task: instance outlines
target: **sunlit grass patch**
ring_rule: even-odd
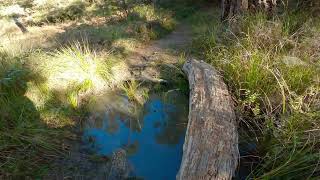
[[[42,82],[35,83],[31,83],[27,94],[35,103],[37,107],[42,108],[51,104],[54,103],[51,99],[57,99],[55,100],[61,104],[59,106],[69,107],[76,109],[80,108],[81,101],[91,94],[97,93],[109,88],[108,83],[113,79],[112,68],[114,64],[114,61],[109,53],[98,54],[94,50],[90,48],[87,42],[83,41],[84,42],[75,42],[67,46],[61,48],[53,52],[34,51],[26,57],[26,66],[35,73],[43,77]]]
[[[32,77],[32,82],[29,82],[26,96],[32,100],[37,109],[41,112],[42,118],[45,123],[53,127],[61,127],[74,124],[72,117],[77,115],[77,110],[82,108],[84,99],[88,98],[96,93],[109,89],[109,82],[113,80],[112,69],[114,65],[115,58],[111,56],[109,52],[98,53],[89,47],[88,42],[84,41],[82,42],[75,42],[51,52],[47,52],[40,50],[29,53],[24,57],[22,62],[27,69],[34,74]]]

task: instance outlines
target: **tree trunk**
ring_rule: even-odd
[[[222,12],[221,19],[224,20],[233,17],[238,14],[242,12],[246,12],[249,9],[258,10],[256,9],[261,9],[265,11],[270,15],[273,15],[275,11],[277,5],[277,1],[279,0],[222,0],[221,5]]]
[[[247,0],[222,0],[222,14],[221,18],[224,20],[225,19],[230,18],[234,16],[239,13],[247,11],[249,6],[249,1]]]
[[[190,89],[189,120],[183,150],[183,154],[181,166],[176,180],[228,180],[232,178],[238,163],[239,154],[238,149],[238,138],[236,120],[233,104],[226,85],[224,83],[221,77],[213,67],[208,64],[194,60],[189,60],[184,65],[183,69],[188,75]]]

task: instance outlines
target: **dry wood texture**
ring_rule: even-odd
[[[232,17],[242,12],[244,12],[248,10],[248,9],[255,10],[263,10],[268,13],[268,15],[272,16],[275,13],[277,4],[279,0],[221,0],[221,19],[224,20]]]
[[[236,121],[233,104],[226,85],[224,83],[221,77],[213,67],[206,63],[191,59],[187,61],[184,65],[183,69],[188,75],[190,90],[189,119],[188,126],[183,149],[183,156],[181,166],[177,178],[179,180],[227,180],[232,179],[233,176],[238,163],[239,152],[238,149],[238,136],[237,132]]]

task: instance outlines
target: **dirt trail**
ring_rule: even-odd
[[[131,74],[133,79],[138,79],[146,81],[158,82],[162,80],[160,80],[160,65],[167,64],[165,65],[170,65],[178,63],[181,53],[188,54],[188,48],[191,44],[192,40],[192,36],[191,27],[185,24],[179,24],[174,31],[163,38],[152,42],[148,45],[141,48],[136,49],[126,60],[127,65],[129,66],[129,70]]]
[[[174,63],[176,60],[175,61],[175,56],[190,44],[192,39],[191,36],[191,27],[187,25],[183,24],[181,24],[177,26],[176,30],[169,34],[163,38],[152,42],[149,46],[140,48],[135,51],[133,55],[128,57],[127,59],[129,64],[132,66],[148,63],[152,62],[153,61],[161,59],[162,61]]]

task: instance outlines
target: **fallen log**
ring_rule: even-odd
[[[206,63],[191,59],[184,64],[183,70],[188,76],[190,90],[189,119],[183,150],[183,156],[179,172],[177,176],[177,180],[229,180],[234,176],[236,167],[237,167],[239,155],[238,146],[238,138],[236,120],[233,104],[226,85],[224,84],[223,80],[213,67]]]

